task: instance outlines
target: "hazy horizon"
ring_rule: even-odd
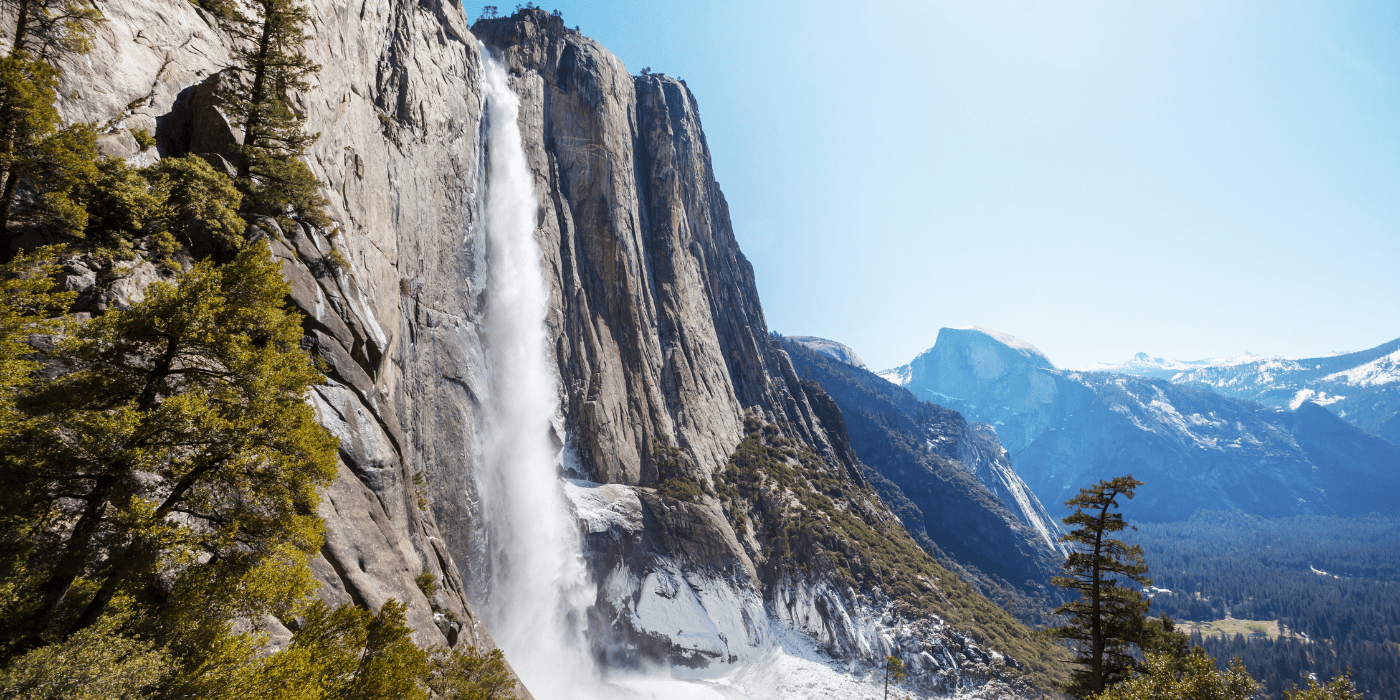
[[[902,364],[932,345],[940,327],[983,326],[1016,336],[1040,348],[1060,367],[1122,362],[1136,353],[1181,360],[1257,355],[1303,357],[1366,349],[1400,336],[1400,100],[1400,6],[1375,3],[832,3],[568,1],[544,5],[619,56],[634,74],[645,68],[683,78],[695,94],[739,243],[753,264],[769,327],[784,334],[821,336],[847,344],[877,370]]]

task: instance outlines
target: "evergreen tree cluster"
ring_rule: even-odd
[[[1227,611],[1236,619],[1277,620],[1289,631],[1306,635],[1308,641],[1241,636],[1231,638],[1209,637],[1196,641],[1218,659],[1239,655],[1252,674],[1263,681],[1266,696],[1274,698],[1310,674],[1329,679],[1350,668],[1357,688],[1369,697],[1393,700],[1400,697],[1400,537],[1400,519],[1374,515],[1352,518],[1307,516],[1267,519],[1236,512],[1203,511],[1184,523],[1141,524],[1128,538],[1141,545],[1160,586],[1173,592],[1153,598],[1153,608],[1182,619],[1204,621],[1224,619]]]
[[[1263,685],[1255,680],[1237,647],[1246,639],[1237,635],[1234,646],[1201,639],[1199,632],[1189,637],[1177,629],[1171,615],[1146,616],[1154,601],[1144,593],[1152,584],[1142,544],[1130,544],[1109,535],[1135,532],[1119,511],[1119,498],[1132,499],[1142,483],[1129,475],[1101,481],[1084,489],[1065,505],[1075,511],[1063,520],[1072,529],[1060,539],[1072,547],[1064,565],[1067,575],[1054,579],[1057,585],[1079,592],[1079,597],[1056,610],[1065,616],[1065,624],[1045,632],[1066,642],[1075,653],[1074,664],[1079,667],[1062,689],[1072,696],[1108,700],[1247,700],[1263,689],[1269,698],[1295,700],[1360,700],[1350,671],[1320,658],[1334,651],[1326,642],[1305,647],[1282,645],[1279,656],[1295,653],[1295,664],[1309,664],[1322,673],[1293,676],[1295,680],[1306,680],[1306,688],[1295,682],[1285,686],[1279,672],[1284,664],[1255,664],[1254,668],[1265,668]],[[1396,660],[1381,658],[1392,649],[1389,643],[1369,646],[1357,654],[1377,666],[1367,682],[1385,683]],[[1201,543],[1173,540],[1185,551],[1200,547]],[[1318,677],[1333,679],[1325,684],[1317,682]],[[1164,591],[1157,598],[1173,597]],[[1221,662],[1230,653],[1228,665]]]
[[[1241,635],[1230,637],[1211,636],[1202,638],[1199,633],[1192,635],[1192,643],[1216,658],[1239,658],[1251,675],[1261,681],[1260,700],[1281,700],[1291,688],[1307,684],[1309,678],[1327,679],[1349,674],[1357,690],[1374,700],[1394,700],[1400,697],[1400,645],[1352,640],[1337,642],[1329,640],[1307,642],[1292,638],[1271,639]]]
[[[390,600],[377,610],[321,603],[308,561],[323,544],[319,491],[337,475],[337,440],[316,421],[305,397],[324,378],[302,346],[302,319],[284,304],[289,289],[265,241],[247,239],[249,219],[264,215],[325,228],[320,185],[300,157],[311,140],[291,102],[315,68],[303,51],[307,13],[292,0],[259,0],[251,17],[221,2],[205,3],[239,43],[220,89],[226,108],[245,132],[233,177],[198,156],[168,158],[138,170],[122,159],[97,157],[95,124],[61,124],[56,106],[62,59],[82,55],[102,18],[96,7],[70,0],[10,0],[9,50],[0,61],[0,252],[0,527],[0,697],[8,699],[262,698],[363,700],[515,697],[515,683],[499,651],[424,649],[414,643],[402,603]],[[140,249],[162,259],[172,276],[148,285],[140,301],[87,318],[68,314],[76,297],[55,284],[63,255],[134,261]],[[215,243],[207,259],[193,260],[194,240]],[[277,625],[293,632],[282,649],[270,645]],[[20,240],[47,240],[58,244],[25,251]]]

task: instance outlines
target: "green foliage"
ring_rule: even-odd
[[[418,587],[427,597],[432,598],[438,590],[435,575],[429,571],[424,570],[420,575],[415,578],[415,582]]]
[[[908,675],[904,670],[904,665],[903,661],[893,656],[886,656],[884,660],[884,696],[888,699],[888,688],[892,679],[896,684],[903,681]]]
[[[18,658],[0,674],[0,697],[16,700],[138,700],[149,697],[152,689],[168,673],[170,658],[150,640],[124,633],[123,628],[132,616],[128,611],[104,617],[96,624],[78,632],[62,642],[34,650]]]
[[[16,153],[12,172],[35,189],[40,194],[33,204],[14,213],[25,223],[62,235],[82,237],[88,223],[88,209],[83,204],[84,194],[95,182],[99,173],[96,163],[96,131],[91,125],[80,123],[61,128]]]
[[[59,118],[54,98],[58,85],[59,70],[20,51],[0,59],[0,128],[9,140],[0,151],[0,168],[10,171],[23,161],[26,150],[57,129]]]
[[[152,148],[158,145],[157,139],[145,129],[137,129],[130,131],[137,143],[143,150]]]
[[[164,198],[161,226],[173,239],[194,249],[199,241],[211,241],[216,248],[226,251],[236,251],[242,247],[247,224],[238,214],[242,195],[228,176],[216,170],[200,157],[191,155],[181,158],[165,158],[142,171],[154,190]]]
[[[396,700],[427,700],[428,694],[419,681],[427,677],[429,670],[429,654],[413,644],[411,630],[405,623],[405,605],[391,599],[381,608],[380,613],[366,624],[366,640],[355,675],[340,697],[346,700],[375,700],[392,698]]]
[[[1400,578],[1400,518],[1392,516],[1335,517],[1305,516],[1264,518],[1239,512],[1199,511],[1187,522],[1140,524],[1129,540],[1141,543],[1157,584],[1176,593],[1153,598],[1153,608],[1187,620],[1220,620],[1228,608],[1235,619],[1274,620],[1290,634],[1305,634],[1307,639],[1208,635],[1197,642],[1218,659],[1239,656],[1253,675],[1265,685],[1260,694],[1275,700],[1310,672],[1324,679],[1350,672],[1359,693],[1376,700],[1400,700],[1400,596],[1395,595]]]
[[[17,257],[8,263],[0,264],[0,431],[0,435],[8,434],[22,417],[15,412],[15,403],[19,394],[34,384],[39,363],[32,358],[33,349],[27,342],[31,335],[58,331],[62,322],[52,318],[72,304],[75,294],[71,292],[56,292],[53,277],[60,270],[54,258],[62,249],[55,247],[46,247]]]
[[[0,267],[0,444],[8,444],[33,428],[33,419],[20,409],[19,402],[39,385],[38,371],[42,365],[34,358],[29,340],[33,335],[60,332],[66,324],[51,317],[70,306],[75,295],[70,292],[55,292],[53,276],[59,271],[54,258],[62,249],[48,246],[27,254],[22,253]],[[43,532],[42,509],[34,507],[23,488],[0,488],[0,612],[21,608],[24,590],[32,583],[32,576],[25,563],[32,539]],[[6,649],[0,645],[0,659]]]
[[[1179,665],[1177,671],[1184,671],[1185,659],[1191,647],[1190,636],[1178,629],[1173,618],[1164,615],[1156,619],[1141,619],[1139,628],[1130,636],[1144,654],[1157,654],[1173,660]]]
[[[1197,648],[1179,659],[1166,654],[1148,653],[1145,667],[1130,678],[1092,697],[1096,700],[1250,700],[1258,685],[1248,674],[1238,659],[1234,659],[1227,671],[1218,670],[1213,659],[1201,649]],[[1320,696],[1306,700],[1321,700],[1330,696]]]
[[[21,52],[29,52],[51,63],[66,56],[87,54],[91,48],[90,39],[97,26],[104,20],[100,12],[93,6],[74,0],[13,0],[5,4],[15,7],[15,24],[11,55]]]
[[[325,255],[325,259],[334,270],[347,270],[350,266],[350,260],[336,247],[333,240],[330,249]]]
[[[85,224],[82,237],[100,245],[108,256],[126,258],[134,256],[131,241],[144,235],[151,224],[165,215],[165,202],[161,192],[153,190],[141,171],[130,166],[122,158],[106,158],[96,163],[96,172],[82,197],[85,205]],[[161,251],[167,254],[174,250],[173,241],[168,241]]]
[[[1349,673],[1334,678],[1332,682],[1325,684],[1319,683],[1315,677],[1310,677],[1307,689],[1296,689],[1284,691],[1285,700],[1363,700],[1363,694],[1356,692]]]
[[[1131,546],[1108,536],[1126,528],[1117,500],[1121,496],[1131,499],[1141,482],[1128,475],[1100,482],[1084,489],[1065,504],[1075,511],[1063,521],[1074,528],[1060,539],[1073,547],[1063,566],[1069,575],[1053,578],[1055,585],[1080,592],[1080,597],[1057,608],[1055,612],[1067,616],[1067,623],[1050,631],[1059,638],[1071,642],[1076,651],[1075,663],[1081,667],[1074,672],[1066,691],[1080,698],[1100,691],[1123,680],[1138,665],[1132,654],[1132,644],[1144,639],[1149,630],[1144,620],[1150,603],[1137,588],[1121,585],[1119,577],[1143,585],[1151,585],[1140,546]],[[1152,630],[1153,639],[1161,637],[1169,630]],[[1163,638],[1160,644],[1169,645],[1171,641]]]
[[[335,475],[335,439],[317,423],[303,396],[321,377],[298,344],[302,333],[297,318],[281,306],[287,287],[265,245],[248,246],[227,266],[200,263],[173,284],[158,282],[147,287],[145,300],[125,311],[112,311],[79,327],[49,358],[62,373],[23,402],[34,419],[0,451],[0,473],[11,485],[18,506],[42,527],[42,535],[12,545],[28,549],[16,566],[33,573],[32,585],[2,626],[9,640],[35,646],[94,623],[115,593],[146,591],[171,567],[184,567],[178,581],[237,578],[266,559],[316,551],[321,541],[317,490]]]
[[[391,598],[376,615],[350,604],[332,608],[317,600],[301,607],[300,621],[288,647],[272,655],[260,653],[259,645],[267,639],[258,633],[232,634],[225,623],[223,633],[205,641],[182,666],[182,673],[159,694],[163,698],[200,698],[204,700],[230,700],[253,697],[265,700],[426,700],[430,668],[430,654],[414,645],[404,617],[406,606]]]
[[[502,653],[498,648],[482,654],[474,646],[434,656],[427,684],[437,700],[514,700],[517,696],[515,692],[516,681],[506,667]]]
[[[244,205],[247,212],[277,217],[291,211],[305,222],[324,228],[330,223],[323,210],[327,202],[319,193],[319,182],[299,157],[319,135],[304,133],[304,117],[296,112],[289,101],[289,92],[308,90],[307,78],[320,69],[303,52],[309,15],[295,0],[254,0],[252,17],[226,7],[222,10],[227,29],[243,41],[234,49],[232,75],[221,81],[219,93],[235,123],[246,132],[238,163],[238,186],[245,196]]]
[[[192,249],[219,252],[237,251],[243,243],[246,224],[237,212],[242,196],[228,176],[216,170],[200,157],[191,155],[179,158],[165,158],[146,168],[134,169],[121,158],[106,158],[96,164],[96,176],[81,197],[87,209],[85,238],[99,246],[98,253],[106,257],[127,258],[136,255],[131,243],[138,238],[150,237],[159,256],[168,256],[184,244]]]
[[[700,502],[704,496],[713,494],[706,484],[690,476],[682,464],[682,453],[677,447],[663,443],[657,446],[653,455],[653,463],[657,471],[658,492],[666,497],[688,502]]]
[[[29,181],[39,195],[25,214],[31,223],[52,226],[67,234],[81,232],[86,224],[84,209],[74,201],[73,192],[94,176],[95,134],[91,125],[76,125],[60,128],[55,102],[60,71],[54,66],[57,59],[89,51],[91,34],[102,18],[97,8],[71,0],[17,0],[14,4],[14,27],[8,33],[12,40],[10,52],[0,60],[0,169],[5,172],[0,198],[0,232],[5,233],[0,252],[7,260],[10,256],[8,242],[15,235],[10,226],[12,210],[21,181]]]

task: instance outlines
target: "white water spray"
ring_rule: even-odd
[[[477,476],[489,574],[482,613],[507,658],[533,694],[541,700],[577,699],[597,686],[597,675],[584,638],[585,612],[596,596],[583,562],[581,535],[564,499],[559,472],[561,450],[550,436],[559,401],[558,376],[547,351],[548,288],[541,270],[541,254],[535,237],[538,202],[517,122],[520,100],[510,88],[506,69],[483,49],[486,105],[488,165],[485,208],[487,283],[484,333],[488,374],[482,437],[482,467]]]
[[[487,378],[483,404],[479,467],[476,471],[481,548],[474,563],[488,572],[475,587],[473,603],[519,676],[537,700],[796,700],[881,700],[879,677],[855,678],[843,664],[823,657],[809,639],[798,634],[749,665],[727,668],[723,678],[677,678],[666,668],[601,678],[585,638],[585,613],[597,596],[583,559],[581,534],[567,503],[560,478],[561,450],[550,434],[559,408],[559,380],[549,352],[546,325],[549,297],[535,234],[539,202],[525,155],[518,123],[520,100],[510,88],[506,70],[483,49],[487,163],[484,212],[487,272],[486,303],[483,325]],[[706,625],[693,608],[661,612],[667,623]]]

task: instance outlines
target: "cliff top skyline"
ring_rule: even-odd
[[[1303,357],[1367,348],[1400,336],[1400,235],[1400,42],[1396,8],[1377,3],[1153,3],[996,4],[923,3],[654,3],[568,0],[545,5],[617,54],[634,74],[646,68],[685,79],[696,96],[740,243],[755,269],[768,324],[782,333],[819,335],[850,345],[875,369],[900,365],[931,345],[940,326],[984,325],[1028,340],[1067,367],[1124,361],[1140,351],[1181,360],[1255,354]]]

